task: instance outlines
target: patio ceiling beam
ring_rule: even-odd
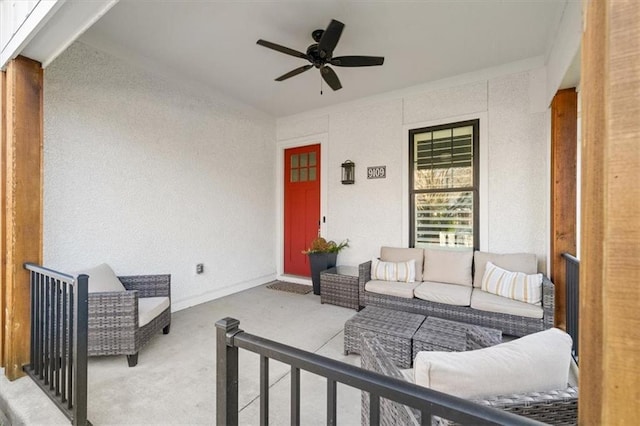
[[[24,57],[19,57],[9,62],[5,76],[6,90],[2,91],[4,147],[2,151],[3,181],[3,231],[2,258],[5,263],[3,268],[2,289],[4,312],[4,331],[2,345],[5,374],[10,381],[23,375],[22,366],[29,362],[30,336],[30,305],[29,274],[23,267],[24,262],[42,263],[42,199],[43,91],[43,71],[40,63]]]

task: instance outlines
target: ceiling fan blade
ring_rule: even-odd
[[[331,20],[328,26],[324,32],[319,42],[318,46],[318,50],[320,54],[321,58],[331,57],[332,53],[338,42],[340,38],[342,32],[344,28],[344,24],[336,20]]]
[[[295,69],[275,79],[275,81],[282,81],[297,75],[313,67],[314,66],[310,64]]]
[[[259,39],[256,44],[266,47],[280,52],[286,54],[304,59],[308,59],[306,54],[295,50],[265,40]]]
[[[342,88],[342,86],[338,77],[334,71],[330,68],[324,65],[320,70],[322,76],[325,81],[334,91],[338,90]]]
[[[353,67],[374,66],[383,65],[384,61],[384,57],[364,56],[344,56],[340,57],[336,57],[331,59],[330,63],[335,66],[349,67]]]

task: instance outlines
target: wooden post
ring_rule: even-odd
[[[5,367],[5,340],[6,314],[5,310],[6,296],[6,285],[5,281],[6,275],[6,243],[5,239],[6,219],[6,206],[5,202],[6,186],[6,171],[7,167],[6,152],[6,72],[0,70],[0,367]]]
[[[18,57],[9,63],[6,73],[6,92],[3,92],[6,112],[6,158],[6,180],[3,194],[5,209],[5,220],[3,256],[6,261],[4,280],[5,331],[3,345],[6,377],[12,380],[23,375],[22,366],[29,362],[30,328],[30,307],[29,274],[23,267],[24,262],[42,263],[42,186],[43,96],[43,72],[40,63],[23,57]]]
[[[638,182],[640,166],[640,47],[640,1],[596,0],[585,3],[586,30],[583,36],[582,53],[583,136],[582,141],[582,231],[580,279],[580,388],[579,421],[580,425],[623,424],[636,424],[640,416],[640,392],[638,382],[640,375],[640,311],[637,304],[640,299],[640,186]]]
[[[550,277],[555,286],[555,322],[557,327],[566,329],[566,291],[565,262],[561,256],[565,251],[576,257],[576,225],[577,149],[577,94],[574,88],[557,91],[551,105],[551,254]]]

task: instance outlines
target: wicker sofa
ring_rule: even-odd
[[[472,399],[473,402],[510,412],[549,424],[560,425],[573,425],[577,423],[578,389],[572,385],[562,389],[540,392],[500,395],[482,399]],[[371,334],[365,333],[362,338],[361,366],[365,369],[402,380],[407,380],[406,372],[401,371],[392,361],[376,337]],[[404,425],[417,426],[422,424],[419,410],[382,398],[380,402],[380,425]],[[361,425],[369,425],[369,395],[363,391],[361,403]],[[431,420],[433,425],[450,425],[455,424],[447,419],[435,417]]]
[[[108,265],[104,264],[81,272],[89,275],[88,316],[88,356],[119,355],[126,355],[129,367],[137,366],[139,350],[162,330],[163,334],[170,333],[171,315],[171,275],[156,275],[116,276]]]
[[[408,248],[381,247],[380,257],[382,261],[397,262],[415,260],[416,275],[415,279],[416,283],[403,288],[404,283],[394,283],[390,287],[384,282],[371,280],[371,260],[359,265],[359,303],[361,307],[375,306],[415,313],[500,329],[505,335],[522,336],[553,327],[555,306],[555,289],[553,283],[546,277],[542,276],[542,300],[540,306],[535,306],[522,302],[512,300],[482,291],[480,285],[487,261],[505,269],[532,274],[537,273],[537,261],[534,254],[498,254],[477,251],[473,253],[456,252],[448,250]],[[415,296],[420,288],[427,288],[429,293],[421,298]],[[452,291],[458,292],[452,297],[448,294]],[[461,299],[458,294],[461,290],[464,295]],[[384,289],[394,289],[387,293]]]

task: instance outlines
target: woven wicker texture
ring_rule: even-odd
[[[353,309],[359,310],[359,277],[343,274],[339,274],[335,268],[320,272],[321,303],[326,303]]]
[[[380,343],[387,351],[391,359],[401,368],[410,368],[412,363],[412,340],[413,336],[426,317],[417,314],[374,307],[368,307],[345,322],[344,331],[344,347],[345,353],[360,353],[361,347],[361,336],[363,332],[372,332],[378,339]]]
[[[570,386],[565,389],[521,394],[502,395],[479,400],[472,400],[476,403],[500,409],[553,425],[573,425],[577,424],[578,389]],[[370,334],[364,334],[362,343],[361,360],[362,367],[391,377],[402,378],[401,373],[387,353],[385,348],[379,343],[377,338]],[[380,406],[380,425],[417,425],[421,424],[419,411],[388,400],[381,399]],[[363,425],[368,425],[369,405],[368,395],[363,392],[361,413]],[[439,418],[434,418],[431,424],[444,425],[454,425],[455,423]]]
[[[478,310],[466,307],[443,304],[414,298],[410,299],[374,293],[366,292],[364,286],[370,279],[370,272],[371,260],[359,265],[359,280],[360,306],[375,306],[441,318],[498,329],[506,334],[520,337],[529,334],[544,330],[554,326],[554,313],[555,309],[554,290],[554,284],[547,278],[543,276],[543,296],[542,300],[543,318],[539,319],[507,314]]]
[[[502,333],[500,330],[433,317],[428,317],[416,332],[413,338],[413,359],[419,351],[465,351],[494,345],[502,342]]]
[[[88,303],[89,314],[88,321],[88,356],[107,355],[134,355],[156,334],[171,323],[171,312],[169,307],[143,327],[138,327],[138,298],[149,297],[170,297],[170,275],[146,275],[119,277],[127,291],[116,292],[90,293]]]

